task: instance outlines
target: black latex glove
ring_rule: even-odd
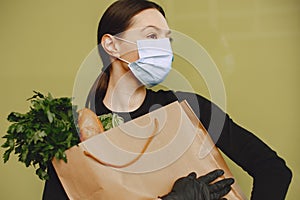
[[[161,199],[166,200],[209,200],[209,191],[207,187],[205,187],[203,182],[199,181],[197,181],[196,176],[197,176],[195,172],[192,172],[186,177],[179,178],[174,184],[171,192],[163,197],[160,197]]]
[[[212,184],[210,183],[212,182],[224,174],[224,171],[219,169],[218,169],[198,178],[197,179],[198,182],[202,183],[206,186],[209,191],[210,195],[210,200],[219,200],[231,190],[231,186],[234,182],[234,179],[232,178],[225,178]]]
[[[163,197],[160,197],[164,200],[219,200],[223,196],[229,192],[231,188],[230,186],[234,181],[232,178],[224,179],[213,184],[209,184],[220,176],[224,174],[223,170],[215,170],[203,176],[196,178],[196,173],[194,172],[191,173],[186,177],[179,178],[174,184],[171,192]]]

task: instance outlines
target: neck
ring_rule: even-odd
[[[132,73],[128,68],[128,66],[126,66],[120,61],[114,61],[110,74],[110,79],[108,85],[107,91],[103,101],[106,107],[113,111],[118,112],[130,112],[135,110],[139,108],[143,102],[146,95],[146,90],[144,86],[136,79]]]

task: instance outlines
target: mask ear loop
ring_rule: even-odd
[[[120,57],[115,58],[119,60],[120,60],[128,64],[129,66],[130,62]]]
[[[134,42],[133,42],[129,40],[127,40],[123,38],[116,36],[114,36],[116,39],[126,42],[133,44],[137,45],[136,44],[138,43]]]
[[[137,43],[135,42],[130,41],[120,37],[116,36],[113,36],[117,39],[128,43],[137,45]],[[116,57],[116,59],[120,60],[128,64],[129,66],[130,62],[120,57]]]

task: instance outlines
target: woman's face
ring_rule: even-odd
[[[136,42],[137,40],[156,39],[171,37],[170,36],[171,33],[165,18],[163,16],[158,10],[154,9],[147,9],[135,15],[132,19],[131,26],[124,32],[117,36],[132,42]],[[139,59],[137,48],[136,44],[131,43],[121,40],[117,40],[119,46],[120,52],[121,57],[129,62],[133,62]]]

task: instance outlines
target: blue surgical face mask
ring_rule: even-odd
[[[136,43],[121,38],[115,37],[118,39],[131,43],[136,44],[138,49],[139,59],[131,63],[121,58],[117,58],[124,62],[128,63],[129,68],[136,78],[144,85],[148,87],[154,86],[162,82],[166,77],[170,71],[173,59],[173,53],[171,47],[170,40],[169,38],[159,39],[137,40]]]

